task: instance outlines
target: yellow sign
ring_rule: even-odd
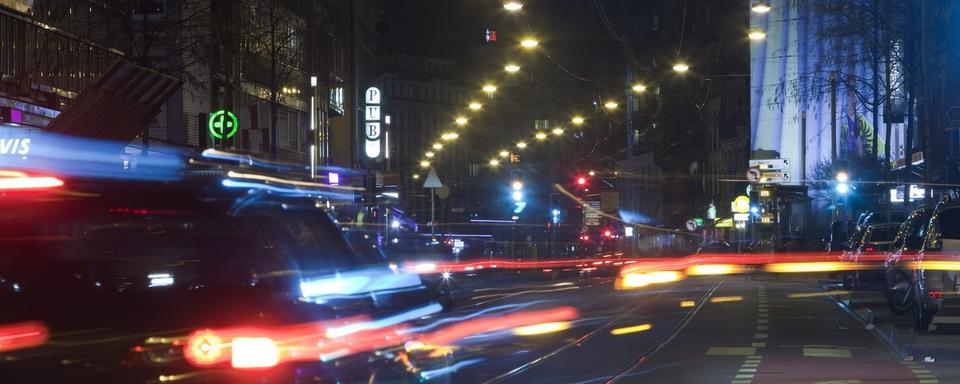
[[[730,217],[718,221],[715,225],[715,228],[732,228],[733,226],[733,219]]]
[[[750,209],[750,200],[748,196],[742,195],[735,198],[735,199],[731,204],[731,210],[736,213],[748,213]]]

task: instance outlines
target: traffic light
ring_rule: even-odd
[[[587,181],[586,177],[582,176],[579,176],[576,180],[576,184],[580,187],[585,187],[587,183]]]

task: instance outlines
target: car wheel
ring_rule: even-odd
[[[893,277],[888,289],[884,293],[889,309],[895,314],[901,315],[910,312],[913,308],[915,301],[913,293],[914,286],[911,279],[901,272],[897,272]]]
[[[932,320],[938,310],[937,305],[926,302],[920,295],[920,291],[914,284],[912,289],[915,305],[913,305],[913,322],[914,330],[919,331],[928,331]]]

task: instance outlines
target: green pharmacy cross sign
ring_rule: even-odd
[[[238,129],[238,120],[236,116],[233,112],[225,110],[220,110],[210,114],[208,121],[208,129],[212,138],[221,140],[232,138],[236,133]]]

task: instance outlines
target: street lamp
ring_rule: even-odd
[[[499,153],[499,156],[505,158],[509,156],[509,152],[505,150],[501,150]]]
[[[500,161],[497,159],[493,159],[489,160],[489,165],[493,167],[496,167],[500,165]]]
[[[554,128],[552,131],[553,134],[559,136],[563,134],[565,129],[557,127],[559,128]]]
[[[454,140],[456,140],[459,136],[459,134],[455,132],[450,132],[443,134],[441,137],[441,139],[449,141]]]
[[[636,93],[641,93],[647,90],[647,86],[641,83],[637,83],[632,86],[632,90]]]
[[[507,64],[504,68],[505,71],[512,74],[517,72],[521,69],[520,68],[518,65],[514,64]]]
[[[762,30],[756,29],[754,30],[753,30],[748,33],[748,37],[750,40],[757,41],[761,41],[765,39],[766,35],[766,33]]]
[[[535,134],[535,138],[538,140],[544,140],[547,138],[547,134],[543,132],[539,132]]]
[[[412,179],[417,180],[420,178],[419,174],[413,174],[412,177]]]
[[[504,3],[503,4],[504,9],[511,12],[515,12],[519,11],[523,8],[523,4],[517,1],[508,1]]]
[[[596,172],[592,170],[591,169],[588,173],[589,176],[595,176],[596,174]]]
[[[585,121],[586,120],[582,117],[580,116],[576,116],[572,118],[571,121],[574,125],[582,125]]]
[[[609,110],[615,110],[617,109],[619,105],[617,102],[613,101],[607,101],[606,103],[605,101],[604,107]]]
[[[477,102],[471,102],[468,104],[468,108],[475,111],[480,110],[483,106],[481,103]]]
[[[689,69],[689,65],[684,62],[679,62],[675,64],[674,64],[672,68],[675,72],[679,74],[683,74],[687,72]]]
[[[463,126],[467,124],[468,123],[468,119],[466,117],[460,116],[455,119],[455,121],[456,125],[461,126]]]
[[[522,40],[520,44],[522,48],[529,49],[536,48],[539,44],[540,43],[536,40],[532,38],[526,38]]]
[[[754,12],[760,14],[764,14],[768,12],[772,9],[768,2],[764,1],[757,1],[752,4],[751,9]]]
[[[432,158],[436,155],[434,154],[436,153],[429,151],[425,153],[425,156],[428,158]]]
[[[516,147],[520,149],[523,149],[527,147],[527,143],[522,141],[517,143],[516,142]]]
[[[441,150],[443,148],[443,144],[439,143],[434,143],[436,144],[433,144],[432,148],[436,150]]]
[[[426,168],[430,167],[430,162],[426,160],[422,160],[419,164],[422,168]]]
[[[492,96],[493,93],[497,91],[497,87],[495,85],[491,84],[485,84],[481,87],[482,91]]]

